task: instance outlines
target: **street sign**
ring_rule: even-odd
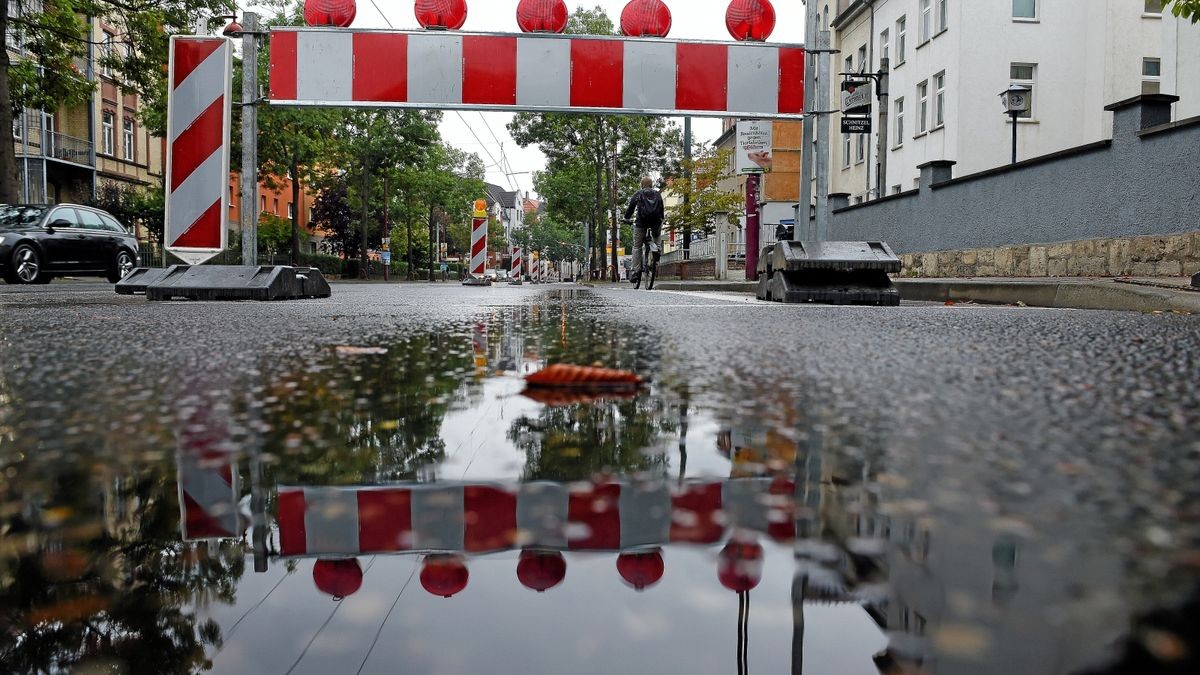
[[[872,130],[872,121],[870,117],[859,117],[843,116],[841,119],[841,133],[846,134],[869,134]]]
[[[386,250],[381,253],[382,260],[382,264],[386,266],[391,264],[391,252]]]
[[[544,34],[506,34],[424,30],[418,31],[276,27],[270,34],[270,100],[272,105],[383,107],[644,114],[725,117],[801,118],[803,114],[805,48],[799,45],[682,41],[654,38]]]
[[[872,101],[872,80],[861,80],[847,79],[842,82],[842,112],[846,114],[865,113],[870,112]]]
[[[740,120],[737,124],[737,171],[739,175],[770,172],[772,166],[773,124],[770,120]]]
[[[169,92],[167,108],[167,137],[165,223],[166,250],[189,264],[195,265],[211,258],[225,249],[227,244],[226,203],[228,197],[231,114],[232,50],[230,41],[224,38],[172,36],[169,45]]]

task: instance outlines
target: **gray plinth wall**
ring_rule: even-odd
[[[952,176],[953,161],[936,161],[920,166],[920,188],[855,206],[846,206],[846,195],[832,195],[831,239],[839,240],[883,240],[899,253],[995,247],[1019,244],[1060,242],[1087,239],[1183,233],[1200,230],[1200,117],[1170,123],[1170,110],[1177,97],[1157,94],[1140,96],[1105,107],[1115,113],[1112,139],[958,178]]]

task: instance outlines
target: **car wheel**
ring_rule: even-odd
[[[135,265],[133,255],[126,250],[122,250],[118,252],[113,270],[109,273],[107,278],[109,282],[116,283],[120,281],[134,269]]]
[[[13,251],[12,266],[12,278],[15,283],[23,284],[48,283],[49,276],[42,272],[42,263],[39,252],[30,244],[21,244]]]

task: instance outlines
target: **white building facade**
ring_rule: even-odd
[[[1002,110],[1000,93],[1015,83],[1032,88],[1032,110],[1017,121],[1017,156],[1020,161],[1111,137],[1112,113],[1103,111],[1105,105],[1147,92],[1184,93],[1164,68],[1164,24],[1177,22],[1169,14],[1164,18],[1156,0],[838,0],[830,17],[835,49],[832,72],[879,72],[882,58],[890,63],[886,110],[878,98],[872,107],[872,134],[861,137],[840,134],[840,115],[831,116],[830,193],[848,193],[852,204],[914,189],[922,163],[939,160],[956,161],[955,176],[968,174],[1010,163],[1012,150],[1011,120]],[[829,107],[840,107],[840,76],[835,75],[830,90],[834,95]]]
[[[1161,92],[1178,96],[1182,99],[1175,105],[1173,111],[1175,121],[1200,115],[1200,23],[1194,24],[1189,20],[1177,18],[1167,12],[1162,18]]]

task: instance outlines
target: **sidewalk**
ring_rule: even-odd
[[[1149,278],[1145,279],[1111,278],[991,278],[939,279],[893,279],[903,300],[941,302],[949,301],[1059,308],[1150,312],[1157,311],[1176,311],[1200,314],[1200,289],[1192,290],[1187,278]],[[657,282],[655,288],[661,290],[756,293],[757,283],[743,281],[689,281],[663,280]]]

